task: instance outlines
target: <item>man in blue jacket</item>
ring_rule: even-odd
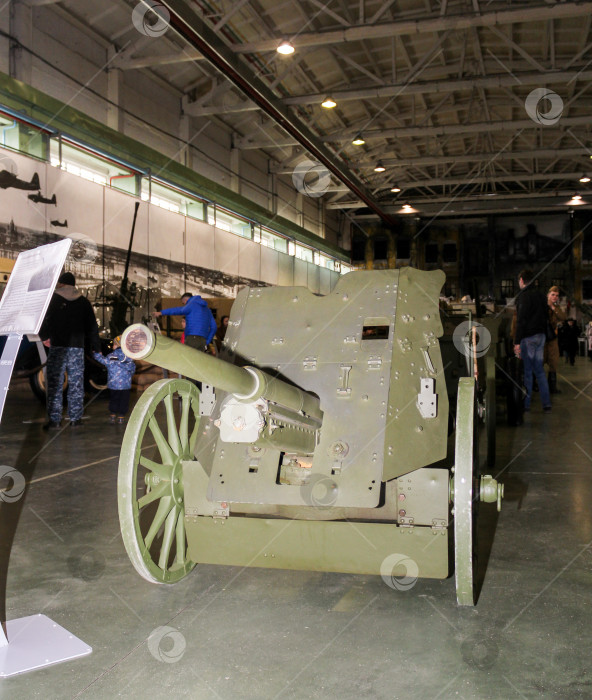
[[[154,316],[158,317],[164,315],[182,315],[186,317],[185,340],[185,344],[202,351],[206,351],[207,347],[211,342],[217,329],[217,325],[212,313],[207,304],[198,294],[194,296],[190,293],[185,293],[181,298],[183,306],[166,309],[161,312],[155,312]]]

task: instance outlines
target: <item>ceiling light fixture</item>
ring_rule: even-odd
[[[386,169],[380,160],[376,165],[374,169],[374,171],[380,173],[385,171]]]
[[[331,109],[337,106],[337,103],[330,97],[326,97],[324,101],[322,102],[321,106],[326,109]]]
[[[409,203],[405,203],[402,207],[397,213],[402,214],[413,214],[418,213],[418,210],[412,207]]]
[[[394,187],[389,190],[393,193],[399,193],[401,190],[401,188],[396,187]]]
[[[579,182],[583,183],[587,183],[590,182],[590,177],[586,176],[588,175],[583,174],[579,180]]]
[[[287,40],[283,40],[277,48],[276,51],[283,55],[290,55],[294,53],[295,49],[291,43]]]
[[[352,144],[357,146],[365,144],[365,141],[360,133],[354,139],[352,142]]]
[[[573,195],[571,200],[567,202],[568,207],[569,206],[577,206],[582,205],[587,203],[582,200],[582,199],[581,195],[577,194],[577,193]]]

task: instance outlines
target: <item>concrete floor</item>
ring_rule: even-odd
[[[420,580],[407,591],[391,589],[379,577],[253,569],[202,565],[175,586],[150,585],[137,575],[126,556],[119,532],[116,495],[117,460],[123,429],[106,424],[106,402],[100,398],[88,405],[84,427],[49,437],[40,430],[44,411],[24,386],[10,391],[1,428],[0,463],[18,468],[30,482],[22,498],[12,503],[1,502],[2,563],[8,620],[42,612],[93,647],[93,653],[84,658],[0,681],[0,698],[167,698],[268,699],[451,698],[592,698],[591,642],[592,544],[592,362],[579,357],[575,367],[560,366],[562,395],[555,399],[553,414],[543,415],[538,397],[522,428],[498,427],[498,472],[503,472],[507,495],[499,519],[490,513],[484,522],[495,535],[478,607],[457,608],[453,576],[444,581]]]

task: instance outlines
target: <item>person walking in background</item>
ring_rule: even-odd
[[[569,318],[564,328],[565,346],[570,365],[574,366],[578,348],[579,338],[581,331],[575,319]]]
[[[198,295],[193,296],[191,293],[186,293],[180,298],[184,306],[167,309],[160,312],[156,311],[153,316],[180,315],[185,316],[186,320],[185,337],[185,344],[198,350],[205,351],[207,347],[211,342],[217,329],[216,323],[211,311],[205,301]]]
[[[557,328],[559,323],[565,321],[565,314],[559,306],[559,288],[556,286],[552,286],[547,293],[548,315],[549,326],[553,330],[555,337],[545,343],[544,352],[544,362],[549,366],[548,379],[549,389],[551,394],[558,394],[562,392],[557,387],[557,369],[560,356],[559,351],[558,333]]]
[[[543,361],[548,313],[548,305],[544,295],[530,285],[533,279],[533,273],[529,270],[525,269],[518,274],[520,291],[516,299],[517,318],[514,339],[514,348],[516,355],[522,358],[524,373],[524,381],[527,392],[524,404],[524,410],[529,411],[531,402],[533,385],[533,373],[537,380],[544,412],[551,412],[551,404],[549,386],[544,371]]]
[[[135,363],[122,352],[120,344],[122,336],[117,336],[113,342],[113,351],[105,357],[99,352],[92,354],[96,360],[107,368],[108,378],[107,386],[110,392],[109,408],[111,424],[118,423],[123,425],[129,406],[130,393],[132,382],[132,378],[136,368]]]
[[[65,272],[60,276],[54,293],[50,301],[46,315],[40,330],[40,338],[49,348],[47,363],[47,406],[48,422],[42,427],[46,430],[58,429],[62,420],[63,402],[63,387],[65,372],[68,377],[68,386],[67,397],[70,426],[75,427],[82,425],[84,389],[85,344],[89,344],[92,350],[100,350],[97,323],[91,303],[75,288],[75,276],[70,272]]]

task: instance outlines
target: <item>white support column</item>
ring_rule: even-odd
[[[326,211],[323,198],[318,198],[318,218],[319,228],[318,235],[323,238],[327,237],[326,236],[325,228],[326,216]]]
[[[236,148],[231,148],[230,153],[230,168],[231,172],[230,181],[230,188],[233,192],[240,193],[240,150]]]
[[[179,130],[179,135],[181,143],[179,153],[179,160],[182,164],[191,169],[193,168],[193,163],[192,150],[189,143],[190,141],[191,117],[186,114],[182,114],[180,117]]]
[[[267,177],[267,206],[268,210],[275,214],[277,213],[277,197],[275,196],[276,190],[276,178],[275,174],[270,172]]]
[[[296,208],[297,219],[296,224],[304,228],[304,223],[305,219],[304,214],[304,196],[301,192],[296,195],[295,209]]]
[[[118,68],[107,67],[107,95],[109,102],[107,106],[107,125],[119,132],[123,133],[124,129],[122,105],[123,91],[123,71]],[[109,64],[117,52],[112,45],[108,51]]]
[[[13,37],[24,46],[30,49],[32,49],[33,37],[32,11],[31,7],[21,0],[13,0],[10,5],[10,32]],[[31,84],[32,80],[32,58],[30,53],[14,41],[10,41],[9,64],[10,76],[27,84]]]

